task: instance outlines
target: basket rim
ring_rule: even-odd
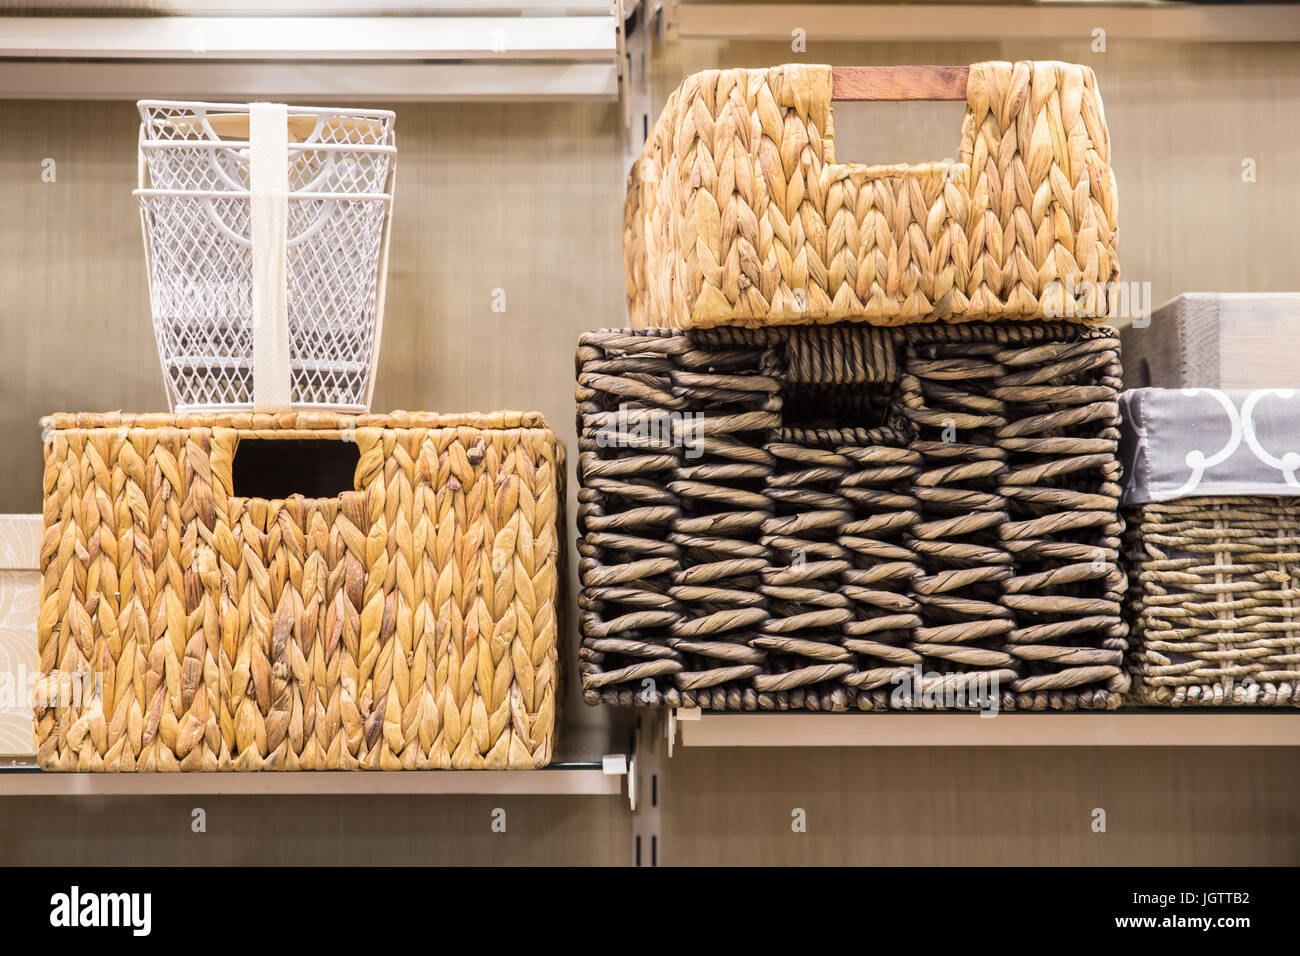
[[[138,188],[131,191],[134,197],[145,198],[210,198],[233,199],[251,199],[251,190],[198,190]],[[391,203],[393,193],[326,193],[287,191],[288,200],[379,200]]]
[[[554,431],[541,413],[536,411],[503,410],[484,413],[476,411],[453,413],[395,410],[391,412],[351,414],[316,410],[294,410],[285,412],[227,411],[212,410],[181,413],[128,413],[120,411],[104,412],[56,413],[40,418],[40,426],[43,431],[187,428],[226,428],[241,431],[351,431],[361,428],[397,429],[470,427],[486,431],[504,431],[518,429],[544,430],[554,435]]]
[[[175,149],[244,149],[251,148],[251,142],[247,140],[224,140],[218,141],[145,139],[140,141],[138,145],[144,151]],[[375,145],[344,143],[318,143],[305,142],[287,144],[288,152],[367,152],[392,155],[397,154],[397,147],[393,145]]]
[[[237,103],[191,100],[142,99],[136,102],[138,110],[162,108],[199,108],[226,112],[249,113],[251,102]],[[371,118],[379,118],[396,119],[396,111],[385,109],[371,109],[352,107],[300,106],[285,104],[288,111],[301,114],[359,116]]]

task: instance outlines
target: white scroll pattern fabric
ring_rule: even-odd
[[[1119,396],[1122,419],[1120,454],[1125,469],[1123,505],[1132,505],[1197,496],[1300,496],[1300,390],[1281,388],[1242,390],[1142,388],[1128,391]]]

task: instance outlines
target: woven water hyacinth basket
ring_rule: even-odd
[[[39,649],[43,677],[37,689],[37,759],[45,769],[99,771],[488,768],[525,769],[545,765],[553,750],[557,663],[556,572],[563,453],[547,423],[536,413],[448,416],[398,412],[388,416],[317,413],[194,415],[60,415],[44,420],[46,469]],[[344,492],[330,496],[240,497],[242,451],[286,450],[296,442],[356,451]],[[270,482],[314,479],[279,469],[268,472]]]
[[[1106,284],[1118,281],[1117,199],[1103,106],[1092,69],[1062,62],[984,62],[965,67],[841,67],[789,65],[762,70],[712,70],[692,75],[670,97],[629,177],[625,211],[624,254],[631,325],[700,328],[722,325],[758,326],[856,321],[887,326],[938,321],[1055,318],[1093,320],[1107,317]],[[831,100],[957,99],[968,103],[955,163],[860,165],[837,160]]]
[[[733,710],[970,708],[1035,709],[1106,709],[1119,706],[1127,684],[1119,547],[1118,344],[1113,331],[1059,323],[912,326],[896,330],[847,325],[816,329],[607,330],[584,334],[578,352],[580,664],[586,701]]]
[[[1291,389],[1230,390],[1142,388],[1123,393],[1123,459],[1126,464],[1124,503],[1127,507],[1126,561],[1132,585],[1127,609],[1132,623],[1133,697],[1143,704],[1158,706],[1300,706],[1300,489],[1294,475],[1300,400]]]

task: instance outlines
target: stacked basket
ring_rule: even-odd
[[[1126,560],[1131,584],[1128,594],[1134,700],[1144,705],[1300,707],[1300,453],[1300,399],[1295,388],[1294,338],[1300,323],[1300,294],[1203,293],[1180,296],[1125,332],[1131,356],[1130,389],[1121,395]]]
[[[712,71],[692,76],[671,96],[630,179],[624,233],[631,329],[584,334],[577,356],[582,673],[587,701],[723,709],[1112,708],[1127,690],[1118,514],[1118,342],[1112,331],[1087,325],[1106,316],[1108,284],[1117,281],[1115,190],[1104,116],[1092,71],[1068,64],[1020,62],[953,68],[834,69],[818,66]],[[966,99],[958,163],[870,167],[836,162],[831,99]]]
[[[549,762],[554,738],[558,633],[556,614],[563,451],[541,415],[523,412],[368,415],[379,346],[395,153],[392,112],[142,101],[140,199],[158,348],[174,414],[83,413],[43,419],[45,468],[36,725],[39,763],[46,769],[89,771],[427,769],[529,769]]]

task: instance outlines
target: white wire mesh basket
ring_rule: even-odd
[[[281,407],[359,412],[370,408],[381,328],[392,190],[395,173],[394,113],[278,106],[262,126],[247,105],[141,100],[140,200],[156,340],[173,410],[248,410]],[[288,381],[280,388],[266,389],[268,366]],[[263,343],[282,342],[278,354]]]

